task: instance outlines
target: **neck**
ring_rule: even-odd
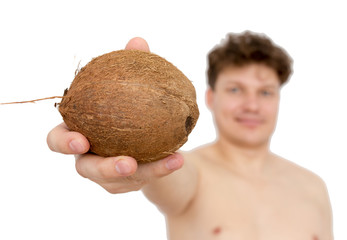
[[[252,145],[242,145],[233,143],[223,139],[218,139],[214,145],[215,149],[220,160],[233,170],[239,172],[239,173],[250,174],[254,176],[262,174],[266,169],[273,156],[269,149],[269,143],[260,144],[256,146]]]

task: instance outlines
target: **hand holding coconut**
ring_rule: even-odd
[[[54,151],[66,154],[76,154],[76,168],[79,174],[97,183],[110,192],[115,193],[127,192],[141,189],[144,184],[153,179],[162,177],[169,174],[183,166],[183,159],[181,155],[174,152],[186,141],[186,137],[194,126],[195,122],[192,123],[192,117],[197,119],[198,112],[193,113],[195,116],[190,116],[190,106],[186,107],[185,123],[183,140],[173,145],[168,152],[161,153],[156,156],[144,156],[141,152],[137,155],[142,158],[142,162],[149,162],[146,164],[138,164],[139,160],[132,157],[126,156],[120,152],[119,157],[108,150],[104,153],[97,144],[101,141],[105,144],[111,140],[107,139],[103,140],[84,137],[84,130],[90,134],[98,130],[92,129],[83,130],[87,120],[92,118],[86,114],[86,120],[81,124],[74,122],[74,119],[69,117],[70,112],[74,113],[75,104],[70,103],[76,100],[67,96],[58,107],[63,116],[65,123],[60,124],[49,133],[47,139],[48,146]],[[146,42],[140,38],[134,38],[126,45],[126,50],[139,50],[144,52],[149,52],[149,48]],[[169,96],[169,99],[162,99],[164,105],[166,100],[171,101],[170,97],[174,98],[178,96]],[[86,152],[94,149],[98,155]],[[75,91],[72,84],[69,91]],[[131,83],[133,88],[140,85]],[[78,120],[83,118],[79,113]],[[119,130],[117,125],[114,129]],[[156,161],[150,162],[153,158]],[[85,108],[82,113],[86,113]],[[166,138],[161,141],[166,141]]]

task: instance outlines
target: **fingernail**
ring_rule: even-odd
[[[132,170],[129,164],[126,160],[119,160],[116,164],[116,166],[115,167],[117,172],[121,175],[128,175],[130,174]]]
[[[81,143],[77,140],[72,140],[69,144],[69,146],[73,152],[77,153],[81,153],[84,152],[85,149],[82,143]]]
[[[170,158],[166,163],[166,165],[167,169],[171,170],[175,170],[179,168],[181,164],[180,163],[176,158]]]

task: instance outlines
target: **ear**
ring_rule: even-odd
[[[213,101],[214,95],[214,91],[209,87],[206,91],[205,96],[205,100],[206,104],[210,111],[212,111],[213,107]]]

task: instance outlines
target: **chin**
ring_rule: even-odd
[[[238,145],[241,146],[252,148],[256,148],[261,147],[268,146],[268,141],[251,141],[243,140],[245,141],[240,140],[242,141],[238,141]]]
[[[269,137],[263,137],[251,135],[249,136],[241,135],[243,136],[230,136],[226,138],[232,144],[244,147],[255,148],[267,146],[269,145],[270,139]]]

